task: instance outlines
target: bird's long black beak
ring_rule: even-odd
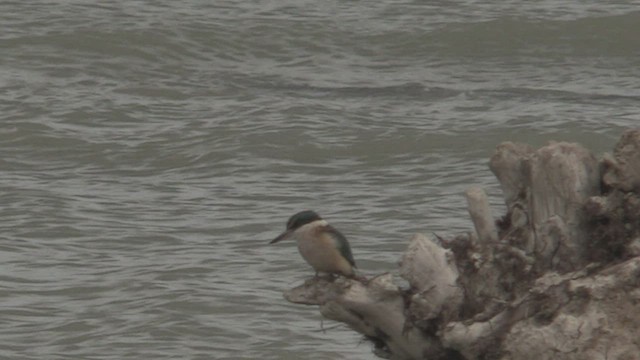
[[[269,242],[269,244],[273,244],[285,239],[286,239],[291,236],[291,234],[294,232],[291,230],[287,230],[281,234],[274,239]]]

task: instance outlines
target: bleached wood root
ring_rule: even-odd
[[[422,235],[414,235],[400,263],[400,274],[409,284],[408,289],[395,285],[391,275],[384,274],[369,280],[315,278],[285,293],[287,301],[318,306],[325,317],[343,322],[375,343],[377,355],[394,359],[465,360],[495,359],[502,360],[559,360],[640,359],[640,206],[640,130],[630,130],[623,134],[612,155],[606,155],[600,162],[579,144],[553,143],[536,150],[525,144],[501,143],[489,164],[502,186],[508,211],[495,227],[485,192],[478,187],[466,191],[469,213],[476,230],[470,233],[434,240]]]
[[[363,281],[341,278],[336,279],[316,278],[308,281],[303,285],[285,292],[285,298],[291,302],[310,305],[320,305],[320,312],[327,318],[346,323],[353,329],[374,341],[381,353],[386,351],[392,359],[417,359],[425,357],[439,357],[446,353],[434,336],[429,336],[423,332],[420,326],[432,322],[437,322],[441,316],[453,317],[463,300],[463,291],[457,283],[458,274],[451,253],[438,245],[428,237],[419,234],[414,236],[401,262],[400,273],[411,285],[410,290],[402,290],[394,284],[390,274],[380,275],[368,281]]]
[[[598,194],[600,189],[600,169],[597,159],[580,145],[560,142],[553,142],[535,151],[526,145],[508,143],[500,144],[490,162],[490,168],[501,183],[505,196],[508,212],[503,221],[503,227],[510,232],[503,235],[509,243],[516,246],[535,259],[535,271],[557,270],[563,272],[575,270],[588,263],[585,226],[586,222],[583,206],[587,199]]]
[[[503,342],[502,360],[563,360],[640,359],[640,335],[638,315],[640,311],[640,258],[636,257],[625,262],[604,269],[595,275],[573,274],[575,278],[564,276],[554,283],[546,277],[538,281],[540,288],[535,295],[542,300],[532,310],[532,315],[515,322]]]
[[[314,278],[297,287],[285,292],[285,298],[289,301],[295,303],[320,306],[320,312],[327,318],[345,323],[354,330],[364,335],[376,345],[376,354],[393,359],[419,359],[428,354],[437,353],[443,351],[433,339],[426,336],[417,328],[406,326],[411,323],[405,318],[405,303],[402,292],[394,285],[390,274],[384,274],[372,279],[366,283],[351,279],[339,278],[335,280],[323,278]]]
[[[565,274],[550,273],[540,278],[533,284],[530,292],[523,297],[514,301],[500,313],[485,321],[473,322],[451,322],[442,334],[443,347],[456,350],[468,360],[489,356],[496,359],[511,360],[521,359],[560,360],[578,359],[593,360],[606,358],[617,359],[640,359],[640,331],[636,326],[621,330],[616,323],[609,324],[610,321],[637,324],[637,315],[640,310],[640,291],[637,287],[640,280],[640,258],[635,258],[621,264],[613,266],[596,275],[589,275],[587,269]],[[504,346],[491,353],[491,347],[500,341]],[[626,294],[624,290],[630,287],[637,289],[630,294]]]
[[[468,189],[465,193],[468,205],[468,210],[475,227],[478,238],[482,247],[487,247],[495,245],[498,241],[498,233],[496,228],[494,219],[491,213],[487,196],[485,190],[479,187],[473,187]]]
[[[400,265],[400,275],[412,286],[405,296],[409,298],[408,313],[411,321],[419,326],[426,327],[428,323],[438,318],[455,318],[464,299],[463,289],[458,283],[458,272],[453,255],[450,251],[444,249],[427,236],[420,234],[415,234],[411,240],[407,250],[403,256]]]
[[[603,176],[603,184],[609,188],[614,188],[624,192],[632,192],[640,193],[640,130],[627,130],[622,135],[620,140],[615,148],[613,157],[606,155],[603,160],[604,175]]]

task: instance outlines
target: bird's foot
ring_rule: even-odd
[[[325,280],[331,282],[333,282],[338,276],[334,274],[330,273],[323,273],[322,275],[317,272],[316,273],[313,279],[316,280]]]
[[[369,281],[364,275],[355,275],[351,278],[362,283],[366,285]]]

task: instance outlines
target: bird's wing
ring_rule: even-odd
[[[345,236],[332,226],[330,224],[324,229],[333,236],[337,241],[337,246],[342,256],[346,258],[350,264],[354,267],[356,267],[355,261],[352,254],[349,244]]]

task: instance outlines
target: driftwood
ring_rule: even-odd
[[[285,298],[294,303],[318,305],[324,317],[345,323],[372,341],[377,356],[394,359],[501,359],[506,360],[537,359],[640,359],[640,130],[629,130],[623,134],[612,155],[605,155],[599,160],[578,144],[552,143],[537,150],[527,145],[507,142],[499,145],[489,164],[502,187],[508,211],[500,220],[494,222],[484,190],[472,187],[466,193],[470,215],[476,232],[435,240],[423,235],[415,235],[401,260],[399,273],[410,285],[402,287],[394,283],[391,275],[383,274],[369,280],[314,278],[285,293]]]

